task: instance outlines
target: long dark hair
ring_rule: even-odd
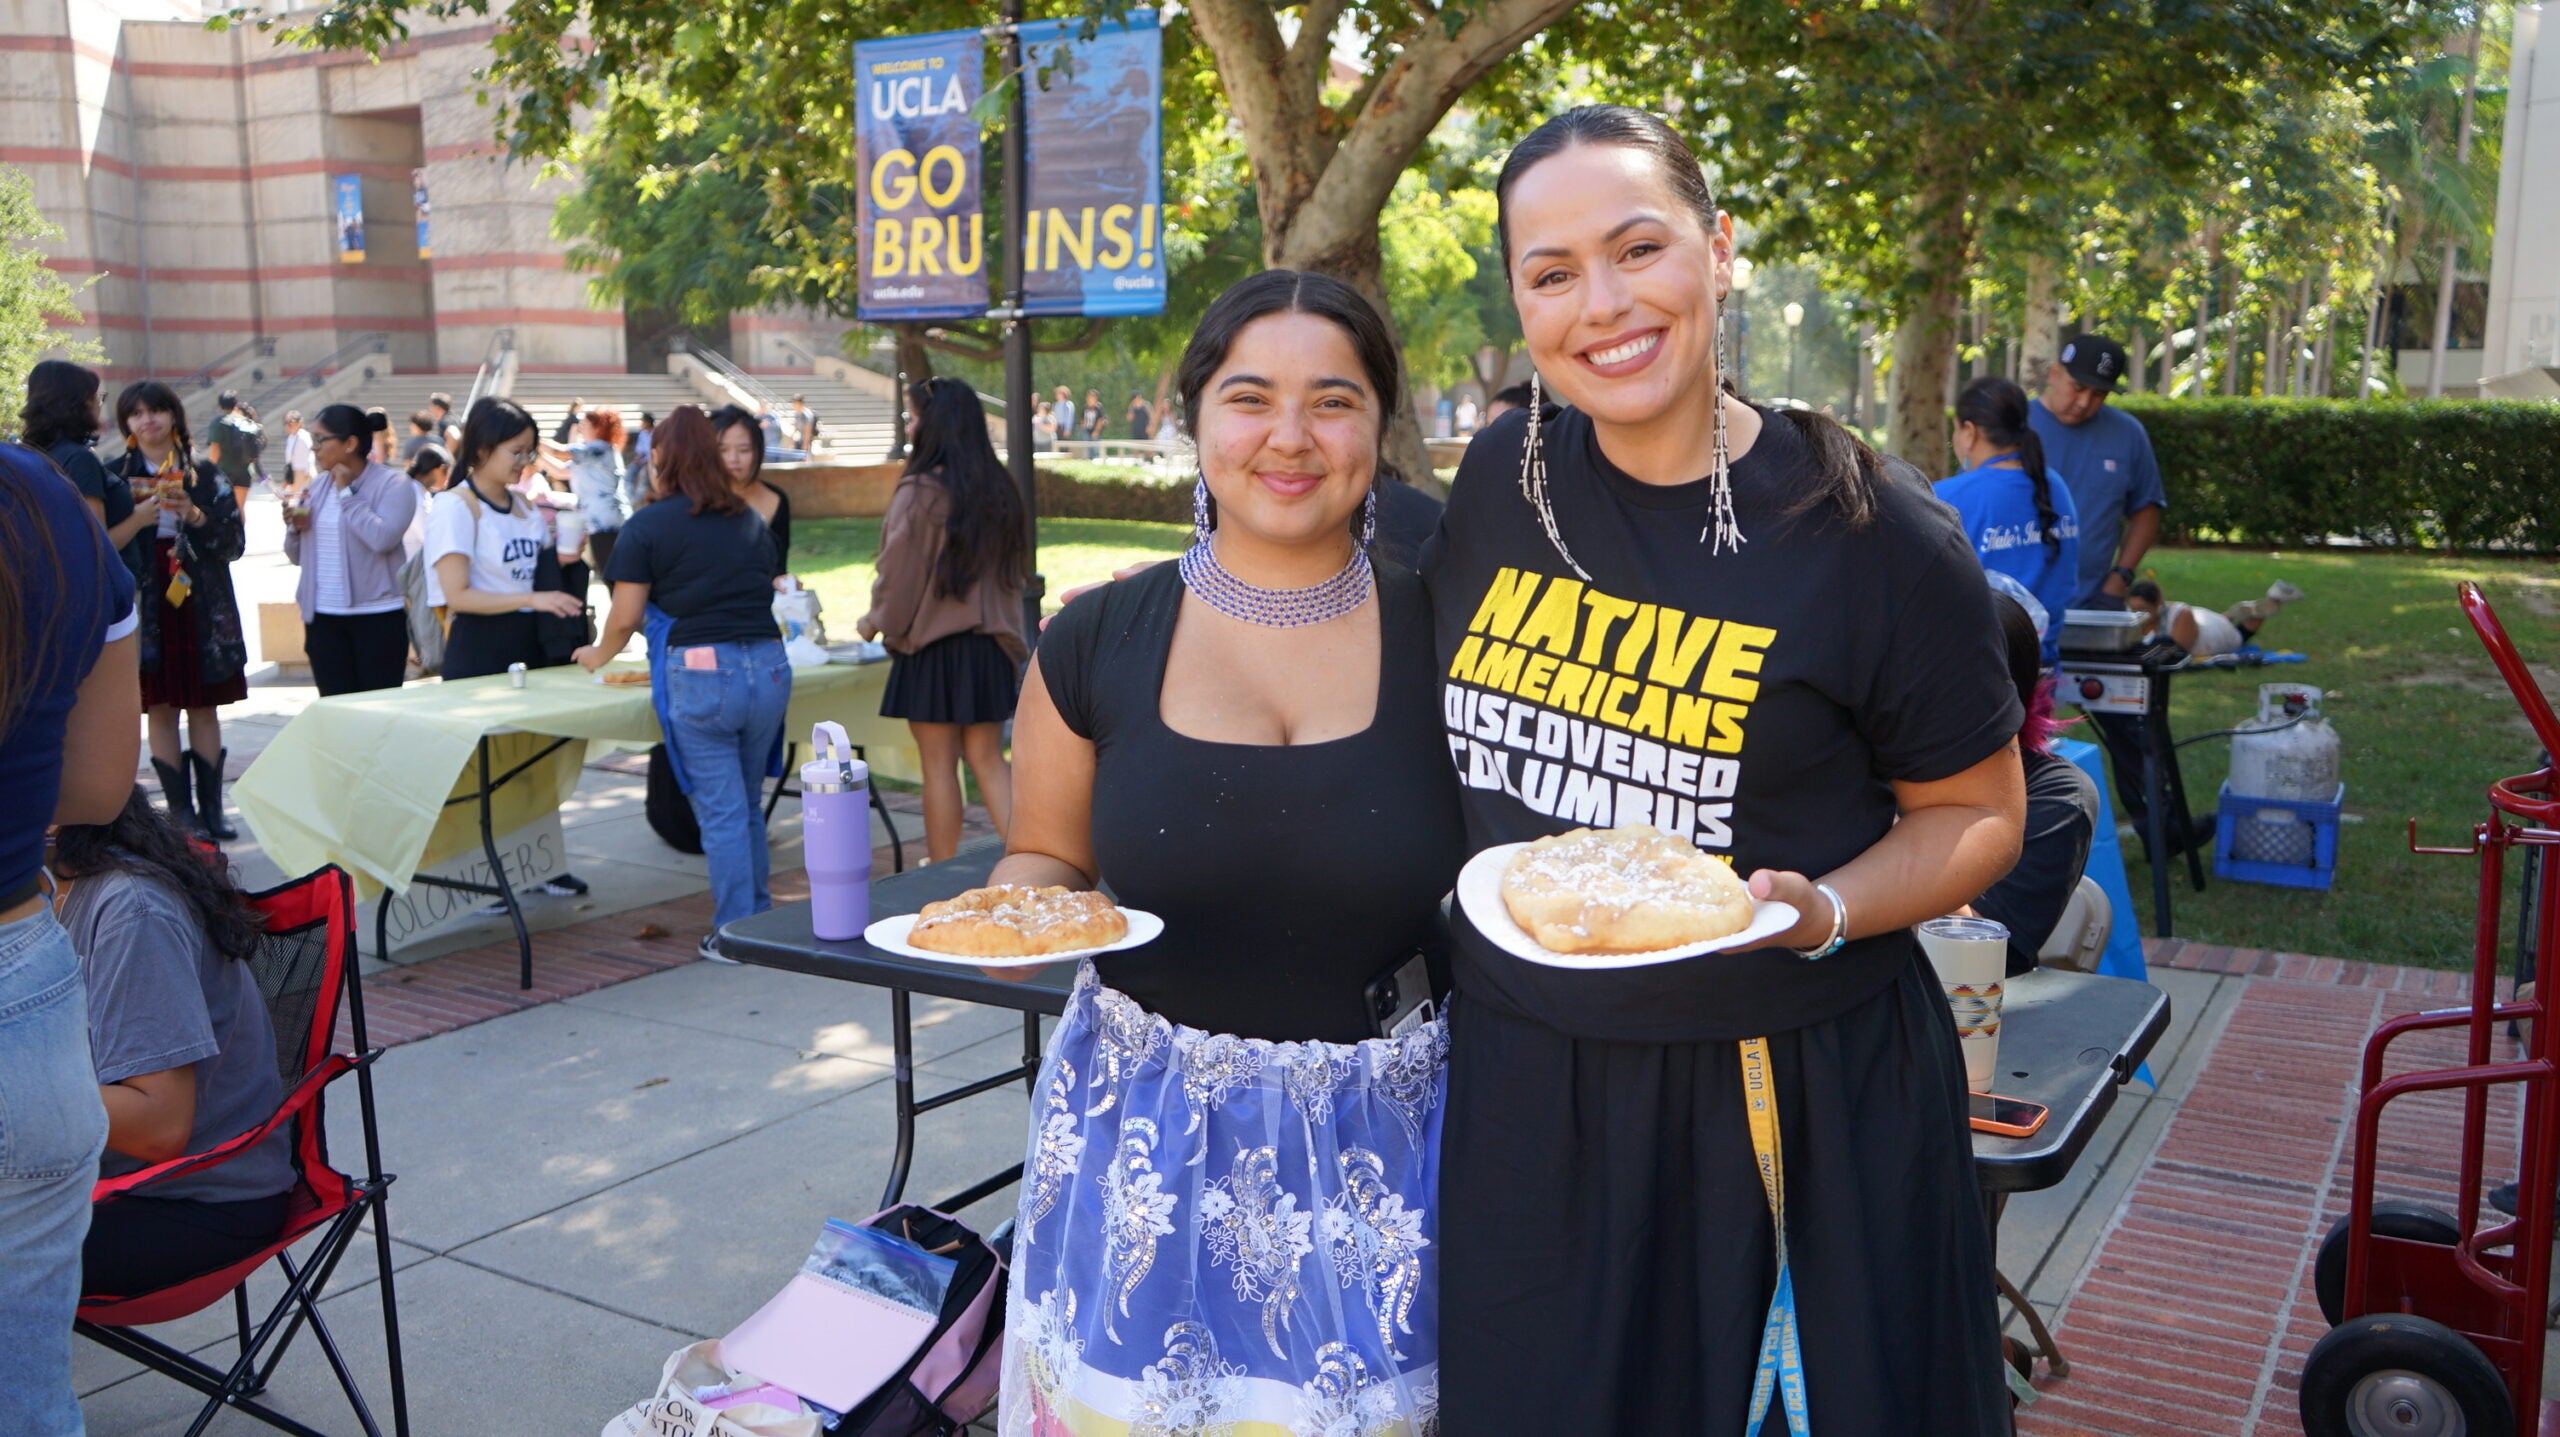
[[[222,870],[197,853],[186,838],[138,785],[117,817],[103,825],[64,825],[57,830],[52,868],[58,876],[75,881],[111,871],[122,871],[163,884],[182,897],[197,927],[220,956],[236,960],[250,957],[265,931],[264,922]]]
[[[1973,423],[1990,443],[2005,450],[2014,450],[2032,484],[2033,499],[2043,543],[2049,555],[2060,552],[2059,515],[2052,505],[2048,469],[2041,440],[2030,424],[2028,399],[2021,387],[2003,376],[1982,376],[1971,381],[1960,392],[1954,412],[1959,423]]]
[[[374,435],[388,432],[389,422],[387,414],[379,408],[368,409],[348,403],[334,403],[321,409],[312,421],[338,437],[355,441],[370,460],[374,449]]]
[[[29,626],[26,594],[59,588],[63,568],[53,529],[37,505],[35,484],[61,482],[55,469],[40,451],[0,442],[0,737],[9,734],[31,694],[50,679],[55,647],[52,633]]]
[[[992,447],[984,406],[969,385],[946,375],[911,385],[906,394],[919,419],[904,473],[910,476],[933,476],[946,492],[943,546],[933,568],[936,591],[954,597],[965,595],[982,577],[1007,587],[1020,585],[1029,573],[1024,514],[1017,486]]]
[[[2002,627],[2010,675],[2025,714],[2018,737],[2022,750],[2033,755],[2047,752],[2059,726],[2055,717],[2055,678],[2042,672],[2042,638],[2032,617],[2013,595],[1995,591],[1991,596],[1996,618]]]
[[[483,460],[498,447],[537,427],[529,413],[511,399],[495,396],[483,396],[473,402],[464,422],[455,464],[456,479],[468,484]]]
[[[1497,234],[1507,276],[1510,268],[1511,242],[1508,227],[1508,198],[1515,184],[1531,168],[1576,146],[1617,146],[1639,150],[1655,160],[1669,189],[1711,235],[1721,212],[1694,152],[1666,121],[1648,112],[1614,104],[1572,108],[1546,120],[1509,152],[1496,182]],[[1813,458],[1817,483],[1790,511],[1800,513],[1828,505],[1850,529],[1863,528],[1875,519],[1884,463],[1870,447],[1832,419],[1811,410],[1786,409],[1777,412],[1799,429]],[[1724,392],[1742,394],[1731,373],[1718,375]]]
[[[130,432],[129,423],[131,414],[144,408],[172,415],[173,451],[181,470],[192,475],[194,464],[191,435],[183,402],[170,386],[158,380],[141,380],[128,385],[120,392],[115,402],[114,416],[129,453],[139,458],[139,449]]]
[[[747,484],[760,483],[762,466],[765,461],[765,442],[762,428],[754,414],[742,406],[730,403],[713,410],[709,417],[715,452],[721,437],[731,428],[744,428],[750,436],[752,459]],[[653,453],[657,440],[652,438]],[[657,421],[650,420],[653,429]]]
[[[26,401],[19,415],[23,443],[42,452],[65,440],[85,445],[94,439],[98,420],[93,406],[101,391],[100,375],[82,366],[65,360],[43,360],[33,366],[26,380]]]

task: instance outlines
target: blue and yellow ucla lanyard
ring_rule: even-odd
[[[1765,1038],[1751,1038],[1739,1043],[1747,1117],[1758,1170],[1772,1217],[1776,1262],[1776,1280],[1761,1340],[1746,1437],[1758,1437],[1774,1395],[1780,1399],[1789,1437],[1810,1437],[1796,1301],[1792,1286],[1785,1218],[1783,1160],[1773,1078]]]

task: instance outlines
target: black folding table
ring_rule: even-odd
[[[901,1202],[914,1155],[916,1119],[923,1114],[1020,1081],[1028,1095],[1036,1081],[1041,1053],[1040,1017],[1062,1014],[1077,972],[1073,962],[1020,971],[1020,982],[990,976],[975,967],[938,964],[875,950],[859,940],[818,940],[805,902],[787,904],[725,926],[718,937],[722,953],[741,962],[884,988],[891,1001],[896,1143],[881,1207]],[[2066,1179],[2114,1103],[2118,1087],[2131,1079],[2166,1029],[2170,1007],[2166,993],[2145,983],[2047,968],[2012,979],[2007,985],[1996,1092],[2047,1106],[2051,1115],[2035,1135],[2023,1139],[1974,1134],[1976,1170],[1994,1232],[2007,1195],[2054,1186]],[[1022,1060],[1019,1066],[922,1099],[915,1092],[911,997],[917,993],[1017,1011],[1023,1018]],[[993,847],[872,883],[870,912],[877,917],[914,912],[924,904],[983,885],[1001,854]],[[1017,1162],[932,1205],[946,1213],[980,1200],[1018,1180],[1023,1167]],[[2057,1375],[2068,1371],[2042,1321],[2004,1277],[2001,1291],[2016,1304]]]

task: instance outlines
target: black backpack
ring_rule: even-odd
[[[647,756],[646,785],[644,810],[649,826],[660,839],[679,852],[694,855],[703,854],[700,828],[688,798],[679,786],[664,744],[652,747]]]

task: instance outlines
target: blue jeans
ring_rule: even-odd
[[[714,928],[770,908],[768,839],[761,804],[761,785],[789,705],[792,675],[779,639],[676,648],[664,666],[669,718],[665,739],[677,753],[692,786],[688,796],[699,826],[714,895]],[[688,668],[684,657],[700,647],[714,651],[716,668]]]
[[[0,1427],[0,1431],[32,1437],[79,1437],[85,1427],[70,1381],[71,1327],[81,1288],[81,1248],[91,1220],[90,1194],[108,1129],[89,1048],[83,978],[69,937],[48,911],[0,927],[0,1275]]]

